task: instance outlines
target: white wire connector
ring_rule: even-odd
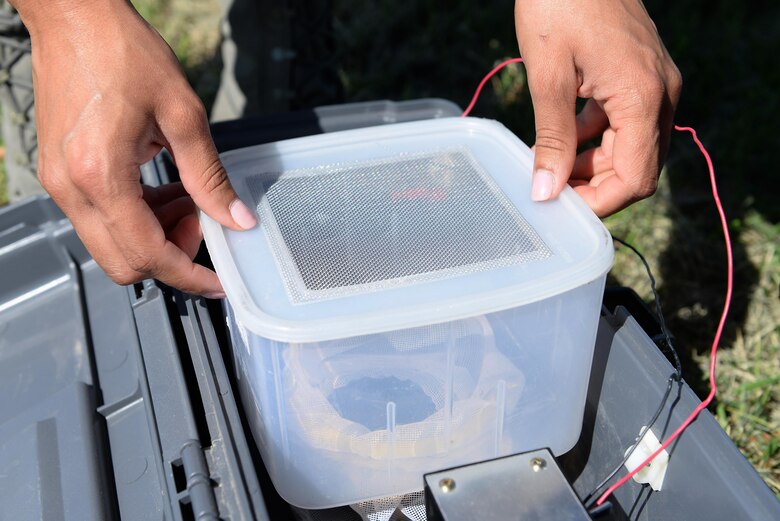
[[[664,480],[669,458],[668,452],[664,449],[649,463],[634,475],[632,479],[641,484],[649,484],[653,490],[660,491]],[[638,445],[625,464],[626,470],[631,471],[639,465],[648,457],[662,445],[651,430],[643,426],[640,432],[647,431],[638,442]],[[626,454],[632,448],[626,449]]]

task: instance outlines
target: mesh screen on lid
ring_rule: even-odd
[[[483,271],[550,257],[549,249],[466,148],[458,147],[411,155],[401,155],[380,160],[262,174],[251,177],[248,182],[292,302],[297,303],[335,297]]]

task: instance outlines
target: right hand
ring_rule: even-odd
[[[568,182],[600,217],[605,217],[655,192],[660,171],[668,150],[674,112],[681,93],[682,79],[641,0],[516,0],[515,12],[518,41],[528,74],[528,83],[534,106],[536,126],[536,139],[532,198],[537,201],[554,200]],[[577,154],[578,146],[600,136],[600,145]],[[577,97],[589,99],[580,113],[574,116]]]
[[[225,296],[215,272],[192,262],[202,239],[195,206],[226,227],[235,230],[249,229],[257,223],[252,212],[239,200],[229,182],[210,135],[205,109],[187,82],[175,55],[155,30],[124,0],[62,2],[55,0],[15,0],[15,4],[31,35],[39,157],[39,178],[43,186],[71,220],[76,231],[98,264],[116,283],[129,284],[152,277],[187,292],[214,297]],[[153,158],[164,146],[174,158],[183,182],[155,188],[140,185],[140,165]]]

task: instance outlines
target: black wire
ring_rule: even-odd
[[[656,289],[656,281],[653,275],[649,264],[646,259],[639,250],[622,239],[613,236],[613,240],[632,250],[640,259],[644,266],[650,282],[651,290],[653,295],[657,316],[666,345],[672,354],[676,371],[676,377],[679,381],[682,377],[682,369],[679,356],[672,342],[670,333],[667,327],[661,307],[660,299]]]
[[[587,504],[592,499],[596,500],[596,496],[602,487],[606,485],[625,465],[628,460],[635,451],[644,436],[656,422],[664,408],[673,386],[674,382],[677,381],[676,373],[673,373],[668,379],[666,390],[659,406],[655,412],[649,424],[642,429],[636,441],[628,451],[623,459],[613,470],[609,475],[605,478],[583,499],[583,503],[586,504],[586,509],[592,508],[593,504]]]
[[[596,519],[608,513],[612,508],[612,504],[610,501],[606,501],[601,505],[592,509],[588,510],[588,514],[590,515],[592,519]]]
[[[662,311],[659,296],[656,289],[656,282],[648,262],[642,254],[634,246],[619,238],[613,236],[613,240],[632,250],[641,260],[647,273],[654,299],[657,316],[666,345],[673,355],[675,370],[668,378],[667,387],[662,399],[651,420],[641,431],[637,440],[628,451],[621,462],[613,469],[611,473],[598,484],[582,501],[589,510],[595,502],[588,504],[598,493],[625,465],[638,446],[644,436],[656,422],[664,408],[674,383],[682,380],[682,368],[678,354],[671,340],[671,336],[667,328]]]

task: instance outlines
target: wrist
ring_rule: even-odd
[[[90,26],[93,32],[96,28],[95,24],[100,24],[102,17],[129,9],[133,10],[129,1],[125,0],[10,0],[11,4],[15,7],[33,40],[37,40],[40,35],[65,28],[77,30]]]

